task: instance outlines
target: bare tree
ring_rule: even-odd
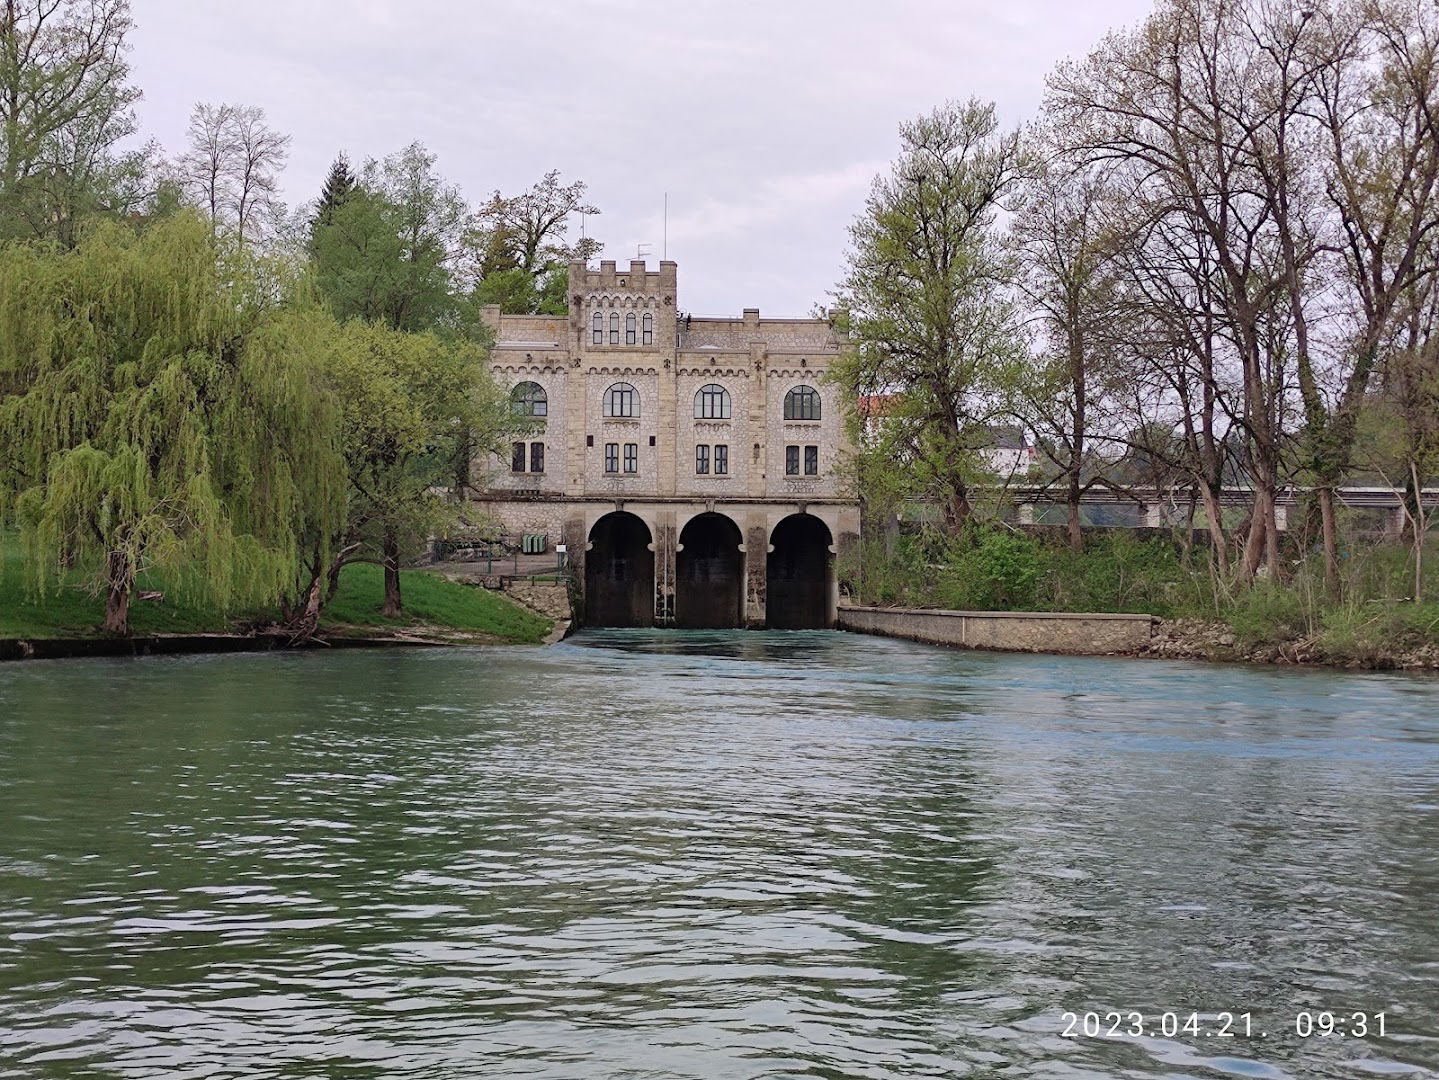
[[[204,211],[215,228],[232,231],[242,243],[257,239],[279,208],[278,177],[287,160],[290,137],[268,128],[263,108],[199,103],[192,111],[188,132],[188,146],[177,162],[177,176],[190,199]]]
[[[1104,206],[1108,192],[1092,172],[1042,165],[1023,187],[1020,209],[1011,231],[1022,261],[1018,282],[1030,306],[1037,312],[1043,343],[1024,409],[1040,437],[1036,441],[1059,469],[1065,489],[1069,542],[1073,551],[1083,550],[1079,500],[1096,479],[1085,475],[1093,456],[1089,439],[1092,407],[1109,354],[1117,301],[1115,252]]]
[[[1345,332],[1327,385],[1305,351],[1299,352],[1299,385],[1305,408],[1307,462],[1315,479],[1321,514],[1326,583],[1331,594],[1339,591],[1339,545],[1334,493],[1350,467],[1358,418],[1400,306],[1439,271],[1435,239],[1439,229],[1439,10],[1416,0],[1366,0],[1326,18],[1313,49],[1322,59],[1315,64],[1327,194],[1336,223],[1335,243],[1346,279]]]
[[[1294,354],[1304,352],[1305,289],[1317,246],[1302,206],[1305,177],[1294,165],[1298,150],[1290,136],[1316,83],[1310,56],[1298,46],[1305,16],[1286,1],[1166,0],[1136,32],[1112,36],[1083,63],[1063,65],[1051,80],[1050,106],[1067,130],[1077,133],[1071,151],[1081,160],[1123,170],[1133,185],[1134,198],[1156,216],[1184,219],[1203,232],[1215,268],[1226,333],[1241,363],[1247,465],[1254,489],[1254,506],[1241,567],[1251,578],[1266,556],[1271,573],[1280,573],[1275,499],[1280,467],[1284,397]]]

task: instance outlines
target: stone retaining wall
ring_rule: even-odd
[[[1099,655],[1133,653],[1149,647],[1156,619],[1148,615],[1081,613],[968,612],[933,609],[916,609],[840,606],[837,625],[842,629],[938,644],[981,649]]]
[[[505,594],[522,605],[557,622],[571,620],[572,613],[567,584],[563,582],[550,583],[521,580],[510,580],[504,587]]]

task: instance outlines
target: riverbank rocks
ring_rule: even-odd
[[[1418,671],[1439,670],[1439,645],[1397,642],[1383,647],[1355,647],[1349,650],[1326,649],[1312,638],[1244,645],[1223,621],[1196,619],[1157,620],[1151,643],[1136,655],[1158,658],[1276,664],[1320,665],[1361,670],[1399,670]]]
[[[1234,660],[1242,659],[1237,638],[1228,625],[1220,621],[1196,619],[1183,619],[1165,620],[1157,620],[1153,635],[1148,646],[1140,651],[1140,655],[1171,659]]]

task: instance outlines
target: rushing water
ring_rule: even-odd
[[[0,1076],[82,1077],[1296,1077],[1439,1076],[1439,682],[1401,677],[955,652],[838,633],[588,632],[557,648],[358,652],[15,664],[0,668]],[[1385,1012],[1384,1038],[1296,1036],[1297,1014]],[[1064,1012],[1147,1013],[1142,1036],[1064,1038]],[[1163,1033],[1164,1011],[1216,1029],[1221,1011],[1252,1014],[1250,1037]]]

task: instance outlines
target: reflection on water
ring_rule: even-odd
[[[1053,1077],[1439,1077],[1439,682],[1395,677],[955,652],[836,633],[587,632],[556,648],[378,652],[23,664],[0,668],[0,1076]],[[1061,1039],[1065,1010],[1251,1012],[1263,1038]],[[1386,1039],[1296,1038],[1293,1015],[1322,1008],[1387,1013]]]

